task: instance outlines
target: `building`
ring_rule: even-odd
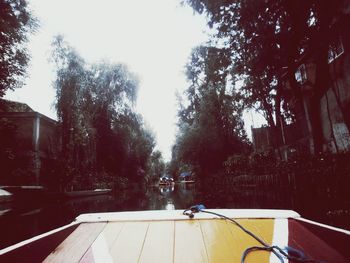
[[[282,74],[283,84],[283,90],[281,93],[284,100],[293,111],[295,115],[293,120],[281,120],[279,129],[281,134],[279,142],[282,159],[287,159],[292,155],[296,153],[305,153],[314,154],[319,151],[336,153],[350,150],[350,44],[350,37],[349,33],[350,23],[349,15],[345,14],[335,19],[328,35],[328,54],[320,54],[322,42],[314,42],[313,46],[306,52],[302,55],[297,64],[295,74],[295,78],[300,90],[300,96],[296,99],[295,91],[292,88],[286,73]],[[271,148],[271,131],[269,127],[261,127],[263,128],[252,129],[253,142],[255,151],[257,152]],[[320,78],[318,64],[320,56],[328,55],[328,69],[329,75]]]
[[[60,142],[58,134],[58,126],[56,121],[44,115],[34,111],[25,104],[1,99],[0,104],[0,126],[1,154],[0,161],[3,168],[0,178],[0,184],[33,184],[40,185],[46,180],[53,162],[58,156],[60,148]]]

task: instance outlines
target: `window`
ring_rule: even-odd
[[[338,37],[335,41],[331,42],[331,43],[329,47],[328,54],[328,63],[330,63],[337,58],[342,54],[344,53],[344,48],[340,37]]]
[[[301,84],[304,84],[306,82],[307,78],[306,69],[305,64],[301,64],[303,65],[300,65],[295,74],[296,81]]]

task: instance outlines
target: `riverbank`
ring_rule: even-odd
[[[231,206],[236,207],[235,200],[239,199],[238,203],[244,203],[244,199],[254,198],[259,204],[263,203],[265,208],[278,208],[285,209],[286,207],[299,212],[304,216],[322,221],[325,223],[350,229],[350,193],[349,189],[350,181],[350,153],[343,153],[341,154],[326,154],[315,156],[300,156],[286,162],[278,162],[269,156],[258,156],[256,160],[241,159],[231,163],[230,169],[212,175],[205,179],[202,179],[201,184],[203,193],[207,191],[214,192],[215,197],[210,194],[206,200],[210,205],[210,199],[215,198],[219,198],[231,208]]]
[[[222,171],[217,174],[213,175],[206,179],[206,183],[213,183],[225,185],[231,185],[237,187],[255,187],[268,190],[284,189],[298,191],[306,189],[316,189],[323,192],[336,195],[344,195],[344,197],[349,197],[350,173],[350,153],[344,153],[340,154],[325,154],[314,156],[300,156],[288,161],[277,161],[269,156],[259,156],[252,160],[244,159],[230,165],[229,169]]]

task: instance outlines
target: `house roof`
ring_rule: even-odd
[[[12,101],[0,98],[0,112],[34,112],[34,110],[24,103]]]
[[[26,118],[31,117],[29,118],[35,117],[39,117],[56,125],[57,121],[46,116],[40,113],[35,111],[27,105],[28,104],[8,100],[2,99],[0,97],[0,117],[11,118]]]

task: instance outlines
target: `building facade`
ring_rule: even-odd
[[[9,107],[0,113],[1,153],[0,161],[3,168],[0,178],[0,184],[20,184],[41,185],[48,178],[52,165],[58,156],[60,148],[60,142],[58,134],[58,125],[56,121],[46,116],[34,111],[22,104],[18,103],[14,109],[9,109],[14,111],[7,111]],[[2,105],[8,101],[2,100]],[[16,111],[17,109],[27,111]],[[13,102],[7,102],[12,104]]]

